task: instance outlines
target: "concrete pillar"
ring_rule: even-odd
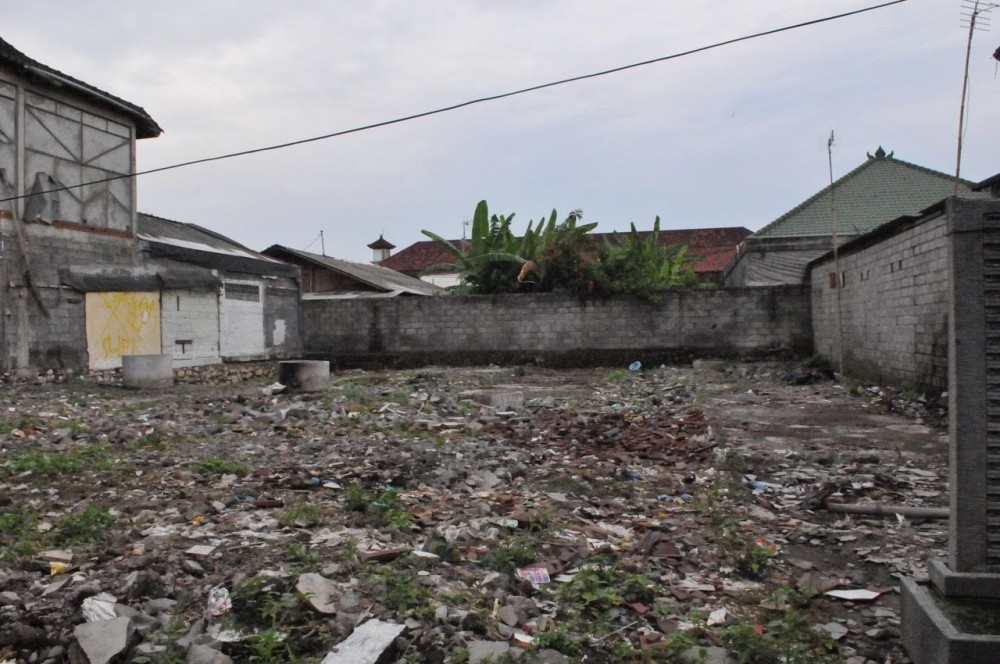
[[[1000,315],[1000,201],[990,204],[978,201],[953,198],[948,200],[949,222],[949,287],[950,291],[949,330],[950,498],[949,567],[953,573],[995,572],[1000,551],[992,551],[993,564],[991,570],[988,520],[1000,517],[1000,504],[994,502],[992,510],[988,509],[988,496],[1000,502],[1000,478],[989,480],[990,463],[1000,462],[1000,431],[990,431],[989,421],[1000,422],[1000,399],[991,409],[987,396],[1000,396],[1000,366],[992,360],[1000,350],[1000,339],[990,336],[989,321]]]
[[[1000,646],[1000,635],[973,631],[945,614],[939,603],[972,598],[994,601],[1000,598],[1000,201],[951,198],[947,200],[949,247],[949,375],[950,489],[949,562],[929,560],[930,585],[903,578],[901,598],[901,641],[916,664],[969,664],[996,662]],[[982,604],[978,610],[993,611],[992,605]]]
[[[325,390],[329,386],[330,370],[329,361],[309,360],[296,360],[292,361],[280,361],[278,365],[278,382],[286,386],[291,392],[316,392]]]

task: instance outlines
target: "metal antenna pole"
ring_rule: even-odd
[[[967,4],[963,8],[968,9],[970,13],[962,15],[968,17],[969,27],[963,74],[962,92],[959,118],[955,177],[954,184],[954,195],[958,197],[959,191],[961,159],[962,153],[966,102],[968,90],[969,70],[973,33],[978,29],[986,30],[989,26],[988,17],[980,15],[984,12],[988,12],[998,5],[991,3],[987,4],[982,10],[980,0],[975,0],[971,7]],[[978,20],[981,25],[976,25]]]
[[[320,231],[321,251],[322,255],[325,256],[325,246],[324,235],[323,230]]]
[[[834,282],[836,286],[836,312],[838,373],[843,375],[844,369],[843,347],[842,302],[841,291],[844,285],[844,281],[841,276],[838,247],[838,228],[835,201],[835,190],[832,163],[832,147],[834,143],[834,133],[832,129],[828,141],[828,161],[830,185],[830,210],[832,229],[832,245],[835,273]]]

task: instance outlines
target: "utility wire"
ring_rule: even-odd
[[[0,203],[27,198],[34,195],[60,192],[113,181],[168,171],[195,165],[288,148],[411,121],[472,106],[558,86],[617,73],[636,68],[667,61],[742,42],[840,19],[903,3],[908,0],[892,0],[876,5],[755,33],[660,57],[595,72],[554,81],[458,103],[418,113],[298,140],[182,162],[174,164],[67,186],[0,199]]]

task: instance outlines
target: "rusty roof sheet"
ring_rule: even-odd
[[[433,295],[441,291],[438,286],[378,265],[353,262],[316,254],[279,245],[273,245],[262,251],[266,255],[281,260],[289,256],[352,278],[357,282],[377,289],[381,289],[392,294]]]
[[[665,246],[686,245],[688,255],[700,259],[693,265],[696,273],[721,272],[735,254],[737,245],[752,233],[749,229],[742,227],[723,227],[673,230],[660,230],[659,243]],[[406,273],[419,273],[431,265],[453,263],[452,256],[431,240],[417,242],[405,248],[381,262],[381,266]],[[587,236],[595,242],[603,242],[626,233],[592,233]],[[653,231],[640,231],[639,236],[646,239]],[[465,243],[459,239],[451,242],[461,249]]]

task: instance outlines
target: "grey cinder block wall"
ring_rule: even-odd
[[[627,298],[585,298],[569,295],[546,294],[490,296],[447,296],[357,300],[304,300],[303,346],[308,356],[335,360],[371,356],[432,356],[460,360],[463,354],[523,356],[569,355],[574,353],[652,350],[715,354],[751,354],[769,352],[812,352],[808,286],[782,286],[769,288],[693,290],[670,291],[651,301]]]
[[[816,352],[837,365],[838,351],[842,341],[844,371],[850,374],[894,384],[941,390],[947,389],[948,353],[947,208],[944,202],[918,217],[903,217],[842,246],[839,251],[839,277],[831,253],[809,264],[809,273],[812,290],[812,319]],[[837,312],[838,289],[840,298],[841,321],[838,329]]]
[[[103,230],[88,232],[73,231],[41,224],[33,224],[25,229],[24,239],[31,266],[31,284],[44,306],[44,313],[25,281],[23,258],[16,244],[8,243],[3,259],[4,288],[0,289],[4,304],[5,333],[0,367],[9,368],[24,366],[54,368],[87,366],[87,345],[83,294],[62,285],[58,271],[76,266],[120,266],[124,272],[132,269],[137,258],[135,242],[127,233]]]

